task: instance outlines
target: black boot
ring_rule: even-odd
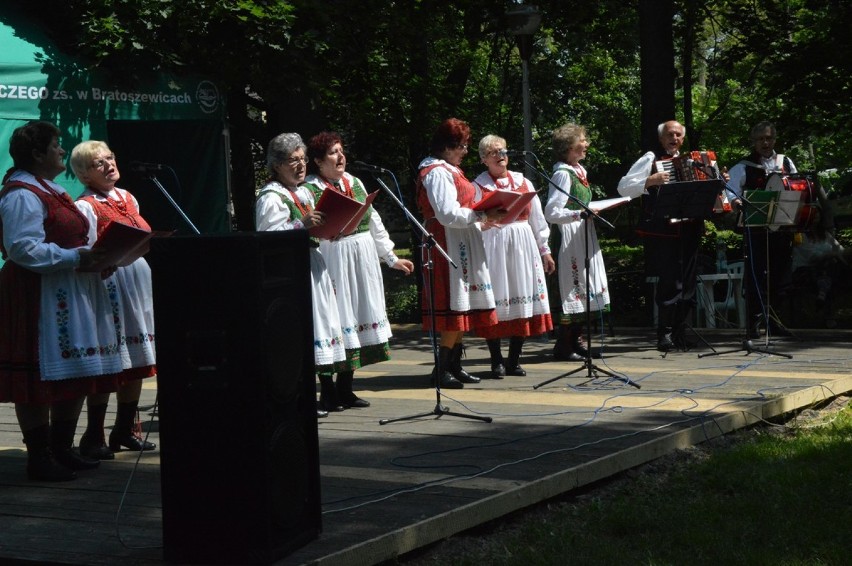
[[[588,357],[596,359],[602,359],[602,354],[600,348],[592,348],[590,353],[589,348],[584,338],[583,327],[580,323],[576,323],[571,326],[572,331],[571,338],[573,349],[576,353],[584,359]]]
[[[687,351],[694,347],[695,343],[688,341],[686,335],[686,331],[689,327],[688,321],[692,311],[692,306],[690,302],[686,301],[678,301],[675,306],[673,319],[671,340],[676,348],[682,351]]]
[[[461,365],[461,360],[463,353],[463,344],[460,342],[455,345],[452,349],[452,354],[450,371],[455,378],[462,383],[473,384],[479,383],[481,381],[479,377],[472,376],[463,369]]]
[[[84,470],[93,469],[99,466],[100,461],[83,456],[73,448],[73,441],[77,424],[76,420],[68,421],[55,421],[50,425],[51,450],[56,461],[62,465],[73,470]]]
[[[79,448],[80,453],[87,458],[99,460],[110,460],[115,458],[114,453],[107,447],[104,435],[104,426],[105,416],[107,409],[107,403],[93,405],[87,405],[87,428],[80,439]]]
[[[672,321],[674,314],[674,305],[660,305],[658,315],[657,339],[657,343],[656,347],[658,351],[666,353],[676,348],[672,338]]]
[[[498,338],[486,340],[489,350],[491,362],[491,372],[490,377],[493,379],[502,379],[506,375],[506,371],[501,350],[501,340]]]
[[[119,452],[123,447],[131,451],[148,451],[156,449],[156,445],[150,442],[145,441],[136,431],[136,423],[138,402],[132,402],[118,403],[116,419],[113,429],[109,436],[109,448],[114,452]]]
[[[434,368],[431,379],[431,385],[435,386],[439,384],[442,389],[461,389],[464,387],[463,383],[456,379],[449,370],[452,363],[453,350],[449,347],[441,346],[439,349],[439,356],[438,365]]]
[[[321,389],[319,405],[321,409],[327,412],[339,412],[344,410],[345,408],[338,398],[337,391],[332,374],[320,374],[319,377]]]
[[[27,475],[30,480],[55,482],[72,480],[77,477],[74,471],[58,463],[52,454],[50,447],[51,430],[47,424],[24,432],[24,441],[27,447]]]
[[[519,360],[525,339],[521,336],[512,336],[510,340],[506,371],[507,375],[516,376],[526,376],[526,371],[519,365]]]
[[[336,388],[339,401],[346,408],[365,408],[370,406],[369,402],[356,396],[353,391],[354,371],[337,372]]]
[[[553,350],[554,359],[562,361],[583,361],[584,357],[574,351],[574,342],[572,332],[573,325],[561,324],[557,326],[556,337],[556,343]]]
[[[328,411],[324,410],[321,406],[319,401],[317,399],[316,404],[317,419],[318,418],[324,418],[328,417]]]

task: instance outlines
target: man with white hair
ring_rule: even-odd
[[[670,174],[658,167],[658,162],[670,160],[679,155],[685,136],[685,127],[674,119],[658,125],[659,150],[647,152],[635,162],[618,184],[618,191],[621,196],[641,197],[643,214],[636,231],[644,240],[646,275],[658,277],[655,299],[659,312],[657,330],[657,349],[665,353],[673,349],[688,349],[684,334],[686,327],[686,322],[696,302],[696,276],[697,254],[704,228],[703,219],[686,219],[674,221],[653,218],[658,196],[659,187],[670,180]]]

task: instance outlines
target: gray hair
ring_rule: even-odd
[[[74,173],[81,182],[86,174],[89,166],[96,155],[103,152],[110,153],[111,151],[109,147],[105,142],[97,140],[83,141],[73,148],[70,159],[70,164]]]
[[[274,175],[275,173],[274,167],[286,161],[296,150],[301,149],[306,152],[307,147],[298,133],[282,133],[273,138],[268,145],[266,160],[267,167],[270,173]]]
[[[490,134],[483,137],[480,141],[478,147],[479,154],[481,159],[485,159],[490,149],[499,144],[506,148],[506,140],[499,136]]]
[[[752,127],[750,131],[750,139],[754,140],[767,129],[771,129],[771,134],[773,138],[776,137],[777,134],[775,125],[769,121],[761,121]]]
[[[667,120],[667,121],[660,123],[657,128],[658,138],[662,138],[665,128],[666,124],[670,123],[675,123],[679,125],[685,136],[686,130],[685,126],[676,120]]]

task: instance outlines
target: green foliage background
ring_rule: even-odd
[[[129,84],[160,69],[208,76],[226,90],[232,148],[233,192],[237,229],[252,230],[254,190],[264,181],[262,161],[266,142],[281,131],[297,131],[307,138],[325,128],[343,133],[350,158],[377,163],[396,172],[402,197],[412,206],[412,177],[437,123],[453,115],[469,121],[475,140],[488,133],[502,134],[513,148],[522,147],[523,133],[520,53],[506,16],[519,2],[412,0],[402,2],[382,0],[74,0],[37,2],[8,0],[21,5],[67,51]],[[836,0],[673,0],[675,59],[671,82],[678,106],[675,117],[687,125],[689,149],[715,149],[721,164],[731,166],[747,151],[750,125],[768,119],[778,124],[779,150],[791,156],[801,170],[847,169],[852,153],[850,106],[852,3]],[[537,0],[543,21],[534,35],[529,63],[534,148],[544,170],[550,167],[549,132],[569,120],[587,125],[592,143],[585,165],[602,195],[614,195],[616,183],[640,153],[639,0]],[[606,250],[611,265],[622,265],[617,246],[637,247],[630,227],[636,216],[632,205],[623,214],[615,244]],[[388,199],[379,199],[378,207],[401,247],[410,244],[404,218]],[[464,164],[471,178],[483,168],[474,150]],[[838,194],[852,193],[849,182],[834,187]]]

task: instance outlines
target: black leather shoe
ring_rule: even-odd
[[[506,367],[506,375],[511,376],[526,376],[527,372],[519,365],[513,367]]]
[[[502,363],[498,363],[496,364],[492,364],[491,368],[491,372],[489,377],[492,379],[503,379],[506,374],[506,369]]]
[[[457,380],[462,383],[469,384],[475,384],[480,383],[481,379],[478,377],[468,374],[466,371],[462,370],[452,375]]]
[[[341,404],[335,399],[332,400],[326,399],[321,396],[319,403],[319,407],[323,410],[327,412],[340,412],[345,410],[345,407]]]
[[[446,371],[442,373],[440,380],[440,387],[443,389],[461,389],[464,387],[463,383],[458,380],[450,373]],[[436,384],[434,373],[430,381],[430,385],[435,386]]]
[[[85,434],[80,438],[79,448],[80,454],[88,458],[96,460],[111,460],[115,458],[114,454],[107,446],[102,436],[99,438],[94,438]]]
[[[324,418],[328,417],[328,412],[319,408],[317,408],[317,418]]]
[[[370,406],[369,401],[363,399],[356,396],[357,395],[352,394],[348,399],[343,399],[341,402],[345,408],[365,408]]]
[[[75,472],[57,462],[49,450],[46,450],[38,454],[28,454],[27,475],[30,480],[38,481],[57,482],[74,480],[77,476]]]
[[[589,354],[588,348],[583,347],[579,347],[575,346],[575,350],[576,354],[580,356],[580,358],[585,359]],[[602,353],[600,348],[592,348],[590,357],[594,359],[602,359]]]
[[[122,433],[113,430],[109,437],[109,448],[114,452],[118,452],[125,448],[131,451],[150,451],[156,448],[155,444],[146,441],[136,436],[130,432]]]
[[[98,467],[100,463],[99,460],[87,458],[78,453],[74,449],[70,448],[54,448],[53,453],[55,460],[61,465],[71,470],[90,470]]]

